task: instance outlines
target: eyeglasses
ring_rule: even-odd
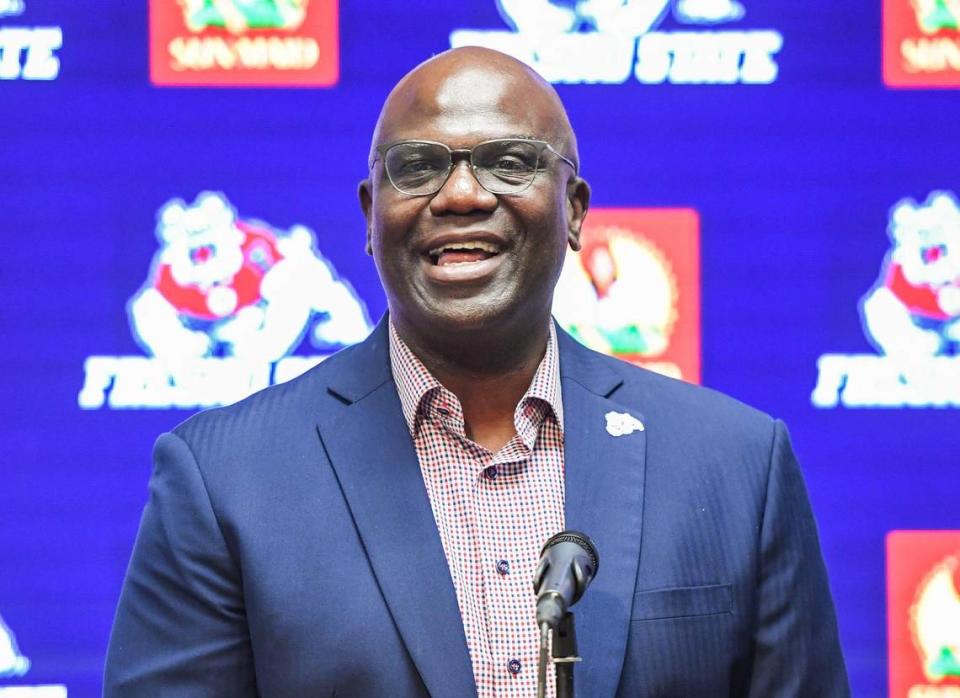
[[[475,178],[484,189],[494,194],[519,194],[530,186],[540,169],[543,153],[548,151],[569,165],[577,173],[577,165],[561,154],[545,141],[529,139],[509,138],[482,142],[469,149],[452,149],[441,143],[430,141],[404,141],[379,145],[376,149],[393,187],[401,193],[412,196],[426,196],[434,194],[442,188],[452,171],[454,157],[468,158]]]

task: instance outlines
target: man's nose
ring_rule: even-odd
[[[435,215],[441,215],[445,213],[468,214],[474,211],[489,211],[497,206],[497,197],[482,187],[476,178],[469,162],[464,159],[453,164],[451,172],[444,184],[431,200],[430,205],[431,212]]]

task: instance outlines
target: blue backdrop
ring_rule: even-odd
[[[339,7],[339,80],[328,88],[159,87],[150,84],[148,7],[142,2],[5,1],[0,8],[0,27],[59,27],[63,33],[56,79],[0,79],[0,294],[2,390],[0,413],[0,613],[30,669],[0,680],[0,685],[65,684],[71,696],[97,695],[112,615],[144,501],[153,439],[192,410],[83,408],[77,402],[89,356],[148,356],[132,328],[126,305],[147,281],[158,246],[157,212],[175,198],[191,204],[202,191],[221,191],[243,220],[262,221],[282,232],[300,224],[315,232],[317,248],[352,287],[374,321],[386,308],[374,267],[363,251],[364,229],[356,197],[378,108],[391,85],[417,62],[449,47],[454,29],[511,30],[496,0],[399,2],[352,0]],[[957,91],[891,90],[881,80],[881,1],[799,3],[788,0],[742,0],[742,13],[709,23],[668,11],[652,28],[662,32],[778,31],[775,80],[760,84],[645,84],[630,74],[621,83],[557,85],[579,137],[583,174],[593,186],[595,207],[692,207],[701,215],[702,382],[786,419],[806,473],[829,567],[852,684],[857,696],[883,696],[887,685],[884,536],[891,529],[959,528],[960,377],[952,386],[952,406],[818,407],[811,400],[822,354],[882,355],[862,321],[858,303],[876,285],[890,246],[891,208],[909,197],[919,209],[933,191],[958,192]],[[0,33],[0,61],[13,61],[14,41]],[[314,353],[307,341],[294,352]]]

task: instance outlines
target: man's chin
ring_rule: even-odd
[[[447,295],[432,298],[413,312],[404,312],[404,318],[394,321],[403,324],[409,324],[419,335],[438,339],[442,338],[453,342],[470,339],[480,340],[500,335],[509,335],[536,320],[527,316],[523,322],[518,322],[520,313],[516,303],[510,303],[501,296],[485,293],[462,297],[451,297]]]
[[[454,333],[461,334],[468,333],[493,332],[502,327],[509,317],[508,309],[499,307],[496,303],[483,300],[475,297],[447,300],[442,306],[436,307],[427,317],[427,325],[434,328],[439,332],[446,334]]]

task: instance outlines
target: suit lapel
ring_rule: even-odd
[[[623,665],[639,562],[643,503],[646,439],[645,430],[613,437],[606,429],[606,415],[610,412],[626,412],[642,422],[643,414],[617,403],[613,398],[623,380],[602,359],[580,346],[564,332],[558,331],[564,408],[565,476],[565,528],[582,531],[596,543],[600,559],[599,571],[588,592],[574,608],[579,649],[584,661],[575,671],[577,694],[603,697],[614,696]]]
[[[476,688],[454,588],[412,442],[390,372],[386,324],[384,320],[367,341],[353,348],[346,370],[341,372],[330,390],[348,404],[332,418],[319,424],[320,436],[341,487],[382,592],[394,620],[429,693],[434,696],[476,696]]]

